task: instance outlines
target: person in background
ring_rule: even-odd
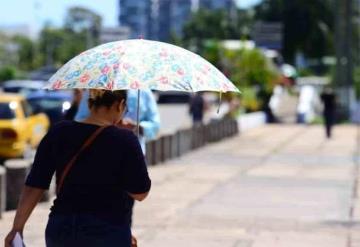
[[[10,247],[17,232],[22,235],[25,224],[36,205],[42,197],[45,190],[49,188],[53,175],[56,171],[57,187],[57,196],[53,203],[46,228],[46,247],[67,246],[86,246],[90,247],[117,246],[129,247],[133,246],[130,226],[131,222],[131,206],[134,200],[143,201],[148,194],[151,186],[143,153],[137,138],[132,131],[115,126],[122,118],[126,110],[126,91],[90,90],[90,95],[88,102],[90,113],[82,122],[70,121],[64,121],[57,124],[48,132],[39,145],[34,162],[25,184],[16,213],[12,228],[5,240],[5,247]]]
[[[301,86],[299,96],[297,108],[297,123],[304,124],[308,124],[312,122],[315,118],[317,114],[316,111],[317,107],[321,104],[320,100],[320,96],[315,87],[316,86],[310,85],[303,85],[305,86]]]
[[[72,101],[70,109],[65,113],[64,119],[67,120],[74,120],[76,114],[78,110],[82,97],[82,90],[78,89],[74,89],[73,92],[73,101]]]
[[[156,138],[160,129],[160,116],[155,98],[151,90],[140,90],[140,112],[139,116],[140,128],[140,134],[139,139],[144,155],[146,152],[146,141]],[[133,129],[135,131],[136,127],[137,115],[137,110],[138,90],[127,90],[127,111],[122,121],[121,125],[127,128]],[[75,116],[75,121],[80,121],[84,119],[89,115],[89,111],[87,105],[88,91],[84,91],[82,100],[81,100],[77,114]]]
[[[206,106],[205,101],[203,97],[202,92],[196,92],[191,98],[189,104],[189,113],[191,114],[193,122],[193,126],[197,126],[202,124],[203,122],[204,113],[206,108]]]
[[[326,87],[321,95],[321,99],[323,103],[323,107],[324,107],[323,111],[324,125],[326,133],[326,138],[330,139],[332,135],[332,128],[335,122],[336,99],[335,95],[333,91],[330,87]]]

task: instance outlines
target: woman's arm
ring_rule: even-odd
[[[123,190],[127,192],[129,196],[135,200],[140,201],[144,200],[147,196],[150,190],[151,186],[151,181],[148,174],[145,158],[138,140],[136,136],[132,132],[124,133],[122,140],[123,143],[119,143],[119,146],[125,144],[127,145],[123,147],[125,151],[124,158],[122,165],[122,178]]]
[[[26,222],[31,214],[37,203],[39,202],[43,195],[45,190],[44,189],[40,189],[28,186],[24,186],[21,195],[13,224],[12,230],[10,232],[5,239],[5,247],[10,247],[16,232],[18,232],[22,235],[23,230]]]

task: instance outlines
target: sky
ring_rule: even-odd
[[[62,25],[66,11],[69,7],[76,6],[82,6],[93,10],[103,17],[103,22],[105,26],[117,26],[118,4],[118,0],[0,0],[1,5],[0,12],[0,26],[27,25],[34,29],[40,29],[47,21],[57,26]],[[245,8],[261,1],[262,0],[237,0],[240,7]]]

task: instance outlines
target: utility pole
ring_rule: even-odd
[[[335,6],[336,17],[335,21],[336,29],[335,38],[336,60],[337,61],[336,65],[335,84],[337,93],[338,101],[338,116],[342,119],[349,119],[350,115],[350,107],[352,102],[353,94],[353,70],[352,47],[352,28],[353,6],[353,0],[335,0]]]

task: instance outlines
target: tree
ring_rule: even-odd
[[[221,50],[222,48],[220,43],[215,40],[210,40],[210,39],[204,42],[204,46],[202,56],[208,61],[221,70],[222,69],[221,56]]]
[[[18,69],[28,71],[46,65],[61,65],[63,64],[86,49],[98,44],[99,38],[99,34],[101,30],[102,18],[96,13],[88,9],[80,7],[74,7],[69,9],[65,19],[65,23],[63,28],[56,28],[46,25],[41,32],[38,41],[33,41],[24,36],[18,35],[14,37],[8,37],[0,32],[0,67],[9,66],[16,66]],[[4,72],[6,74],[8,70]]]
[[[42,30],[40,35],[39,44],[39,49],[41,54],[41,58],[42,64],[50,65],[57,64],[61,65],[63,64],[86,49],[86,45],[84,41],[86,36],[79,34],[74,34],[65,29],[61,28],[53,28],[47,27]]]
[[[18,63],[17,65],[19,69],[24,70],[30,70],[34,68],[35,48],[35,43],[30,39],[24,36],[19,35],[12,37],[12,41],[17,45],[18,49],[17,54],[18,52]]]
[[[253,21],[251,13],[249,11],[239,10],[237,11],[236,16],[229,16],[225,10],[211,10],[201,9],[193,14],[190,20],[184,25],[183,30],[183,38],[184,42],[187,47],[195,47],[196,50],[201,53],[204,47],[204,42],[209,39],[213,40],[234,39],[239,39],[243,37],[247,37],[249,33],[250,28]]]
[[[262,88],[267,91],[271,91],[275,81],[279,77],[276,69],[260,50],[256,49],[246,50],[248,49],[242,49],[240,50],[224,50],[223,53],[226,61],[224,61],[225,67],[229,71],[231,80],[240,88],[245,87],[254,87],[254,86]]]
[[[0,68],[0,82],[2,82],[8,80],[14,79],[16,76],[16,69],[13,67],[8,66]]]
[[[99,15],[85,8],[78,7],[74,7],[68,10],[65,20],[65,24],[63,28],[53,28],[49,26],[45,27],[40,34],[39,45],[41,64],[52,65],[54,64],[61,65],[80,53],[85,50],[92,47],[97,44],[101,27],[102,20]]]
[[[256,12],[256,19],[272,22],[281,22],[284,26],[284,31],[283,54],[286,61],[292,63],[297,51],[302,51],[308,58],[320,58],[326,55],[333,54],[333,46],[334,22],[334,11],[331,0],[313,0],[309,1],[297,0],[264,0],[255,8]]]
[[[7,66],[13,66],[17,64],[18,60],[17,52],[18,50],[18,46],[11,41],[11,38],[2,33],[0,33],[0,67]]]
[[[233,50],[223,49],[222,53],[223,55],[222,62],[224,71],[227,71],[228,76],[243,93],[241,96],[243,100],[243,104],[246,109],[250,111],[260,109],[270,112],[268,105],[274,84],[279,81],[279,73],[270,60],[265,57],[261,50],[257,49],[253,49],[249,50],[245,49],[237,50]]]
[[[87,48],[93,47],[95,45],[99,42],[99,35],[101,30],[102,22],[102,17],[96,13],[86,8],[78,7],[74,7],[69,9],[65,19],[65,29],[66,29],[74,33],[81,34],[85,34],[86,40]]]

